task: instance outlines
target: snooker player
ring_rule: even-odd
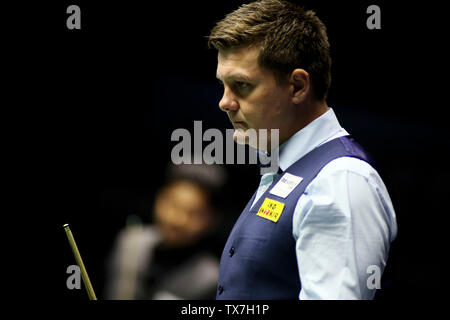
[[[333,109],[327,105],[326,98],[330,83],[330,50],[325,26],[314,12],[285,1],[263,0],[243,5],[217,23],[209,35],[208,44],[218,50],[217,77],[224,86],[223,96],[219,103],[220,109],[226,112],[235,129],[235,140],[249,129],[279,129],[279,149],[269,152],[279,152],[279,171],[262,175],[260,185],[241,214],[229,236],[221,258],[217,299],[373,299],[379,284],[369,282],[372,271],[380,276],[386,265],[390,244],[396,238],[397,228],[395,212],[387,190],[370,157],[339,123]]]

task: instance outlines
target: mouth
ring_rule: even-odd
[[[245,127],[245,122],[241,121],[232,121],[233,126],[238,127]]]

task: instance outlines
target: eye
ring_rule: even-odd
[[[237,94],[242,97],[246,97],[247,96],[252,92],[253,88],[253,87],[250,83],[241,81],[236,81],[232,83],[232,87],[236,94]]]
[[[252,87],[252,85],[246,82],[239,81],[235,81],[237,82],[234,82],[233,86],[235,89],[236,90],[241,93],[248,93]]]
[[[244,82],[236,82],[236,86],[241,89],[245,89],[249,88],[249,84]]]

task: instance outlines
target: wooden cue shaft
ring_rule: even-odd
[[[90,300],[97,300],[94,290],[90,281],[85,267],[78,249],[72,233],[68,224],[66,224],[62,227],[64,227],[69,243],[71,247],[77,263],[80,269],[82,278]]]

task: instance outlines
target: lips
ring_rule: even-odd
[[[245,123],[242,121],[232,121],[233,126],[236,126],[245,127]]]

